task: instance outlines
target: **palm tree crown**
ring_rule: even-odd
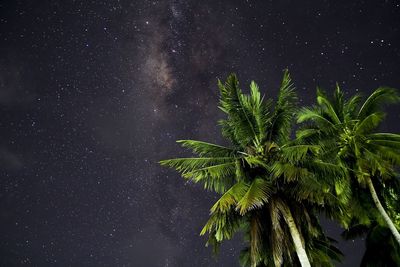
[[[344,169],[330,162],[321,160],[322,150],[320,145],[304,144],[290,138],[293,117],[296,110],[296,96],[289,74],[285,71],[276,104],[263,98],[256,83],[251,83],[249,96],[242,93],[235,75],[230,75],[225,84],[218,82],[221,96],[219,108],[228,116],[219,122],[223,135],[230,143],[229,147],[191,140],[178,141],[184,147],[191,149],[199,157],[164,160],[159,163],[175,168],[183,177],[203,184],[206,189],[222,194],[216,203],[211,208],[210,217],[200,234],[209,234],[208,243],[217,247],[224,240],[230,239],[239,231],[243,231],[250,246],[241,254],[241,261],[244,266],[267,266],[295,265],[310,266],[310,262],[318,265],[331,266],[331,259],[339,260],[340,252],[331,245],[331,240],[324,235],[317,219],[316,212],[323,210],[330,214],[343,213],[342,207],[337,205],[337,196],[332,189],[334,185],[328,177],[332,176],[345,177]],[[297,252],[297,257],[292,256]]]
[[[400,245],[400,236],[398,231],[382,205],[378,196],[385,197],[385,202],[398,195],[391,190],[392,194],[384,193],[384,189],[398,183],[398,179],[395,174],[395,165],[400,164],[400,135],[392,133],[381,133],[376,131],[386,116],[381,107],[385,104],[400,102],[400,98],[394,89],[385,87],[377,88],[363,103],[360,95],[356,95],[346,100],[338,85],[331,99],[321,90],[317,89],[317,105],[309,108],[303,108],[298,114],[298,122],[309,122],[306,126],[298,132],[298,136],[310,144],[317,143],[330,147],[330,154],[337,157],[339,163],[350,170],[348,183],[336,183],[336,188],[352,188],[353,199],[348,203],[352,216],[342,220],[345,226],[349,224],[370,224],[372,220],[384,221],[392,232],[396,240]]]

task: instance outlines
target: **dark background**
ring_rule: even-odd
[[[371,91],[382,84],[400,88],[400,1],[394,1],[183,1],[10,1],[0,2],[0,266],[238,266],[237,258],[241,245],[239,239],[225,243],[217,262],[212,258],[210,248],[204,248],[205,238],[199,236],[201,227],[208,217],[208,209],[217,196],[202,190],[201,186],[187,183],[174,172],[158,166],[157,160],[183,155],[175,139],[197,139],[221,143],[217,120],[221,115],[217,109],[218,91],[216,86],[217,78],[225,79],[229,72],[237,72],[243,88],[255,79],[267,97],[275,97],[284,68],[289,67],[302,103],[311,103],[314,98],[316,84],[331,90],[336,82],[349,94]],[[347,258],[342,266],[357,266],[364,249],[363,241],[339,243]],[[390,109],[385,129],[399,133],[399,106]],[[331,223],[325,223],[327,232],[339,239],[340,230]]]

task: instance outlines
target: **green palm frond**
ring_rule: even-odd
[[[385,117],[385,113],[381,112],[376,112],[371,114],[370,114],[357,123],[356,127],[355,134],[360,135],[369,133],[378,127]]]
[[[370,114],[379,111],[382,107],[383,104],[387,104],[396,103],[400,101],[400,98],[396,90],[392,88],[386,87],[381,87],[377,89],[366,99],[366,100],[363,104],[360,109],[357,117],[358,119],[362,119],[369,115]]]
[[[362,99],[361,95],[357,94],[353,96],[349,99],[350,100],[345,101],[343,109],[344,115],[344,121],[347,122],[352,119],[356,118],[357,114],[356,112],[360,103]]]
[[[284,75],[279,92],[277,102],[275,106],[273,115],[272,117],[271,126],[269,130],[269,140],[277,142],[284,142],[288,141],[290,137],[291,125],[292,120],[296,109],[297,102],[297,98],[291,78],[288,71],[285,69]]]
[[[391,147],[386,146],[381,144],[377,144],[369,140],[368,144],[368,148],[378,154],[381,159],[390,162],[393,166],[396,165],[400,165],[400,150],[398,149],[394,149]]]
[[[305,168],[307,168],[311,172],[320,176],[333,177],[344,177],[347,175],[347,171],[345,167],[337,164],[324,161],[318,159],[314,160],[307,161],[303,163]]]
[[[214,190],[215,192],[222,193],[233,184],[235,180],[236,168],[236,159],[231,157],[205,157],[201,158],[180,158],[160,161],[160,164],[166,166],[176,169],[182,176],[195,182],[202,182],[206,190]]]
[[[267,180],[260,178],[255,178],[250,185],[246,193],[239,201],[236,208],[239,212],[242,215],[251,210],[258,208],[260,208],[263,204],[268,202],[269,198],[272,193],[272,189],[271,185]]]
[[[220,121],[220,125],[224,127],[223,131],[224,135],[233,141],[233,143],[237,143],[245,146],[253,142],[255,137],[257,140],[256,122],[253,113],[252,99],[256,99],[257,96],[252,97],[244,95],[240,89],[236,75],[233,74],[228,77],[224,85],[219,80],[218,84],[220,89],[221,95],[219,108],[228,115],[228,119]],[[253,104],[257,105],[260,103],[255,103]]]
[[[386,149],[391,149],[400,150],[400,141],[384,140],[367,140],[367,143],[377,145],[384,147],[388,148]],[[395,152],[400,152],[398,151],[397,151]]]
[[[368,150],[369,149],[364,149],[364,153],[363,157],[365,157],[359,162],[364,162],[359,165],[364,164],[363,168],[364,170],[368,170],[372,175],[385,176],[389,176],[392,172],[392,166],[389,161],[382,160],[382,159],[379,154],[374,153]]]
[[[231,208],[236,206],[239,200],[243,198],[249,188],[248,184],[242,181],[238,181],[240,182],[235,183],[228,191],[224,193],[212,207],[210,211],[211,211],[211,213],[219,212],[224,213],[229,212]]]
[[[334,110],[337,115],[340,122],[343,122],[344,120],[344,114],[345,104],[344,93],[341,89],[338,83],[336,83],[336,84],[333,96],[333,100],[332,102]]]
[[[254,117],[257,135],[258,135],[257,139],[260,143],[266,138],[267,128],[270,123],[270,117],[272,102],[271,100],[264,101],[264,98],[262,98],[257,84],[252,80],[250,87],[251,94],[250,98],[252,110],[252,116]]]
[[[310,175],[309,171],[305,168],[296,166],[290,163],[281,162],[277,161],[279,162],[274,162],[270,168],[271,174],[271,175],[274,179],[278,179],[283,178],[283,182],[288,182],[297,181],[303,177]]]
[[[307,156],[316,155],[321,151],[321,146],[317,145],[312,145],[302,144],[296,145],[297,144],[293,145],[281,146],[281,154],[284,160],[293,163],[299,162],[300,160],[304,160]]]
[[[338,124],[342,122],[338,116],[337,111],[324,92],[319,88],[317,88],[317,101],[319,105],[323,107],[326,113],[329,117],[331,122]],[[337,106],[336,109],[341,108]]]
[[[399,141],[400,143],[400,134],[388,133],[372,133],[368,136],[370,140],[382,140],[395,141]]]
[[[202,157],[228,157],[235,156],[238,152],[233,149],[218,145],[201,141],[191,140],[178,140],[177,142],[181,144],[183,148],[184,147],[190,149],[196,154]]]
[[[322,115],[321,116],[321,112],[322,111],[317,108],[308,108],[304,107],[299,110],[299,111],[297,115],[297,122],[300,123],[308,121],[313,121],[316,123],[320,124],[325,127],[334,127],[335,125],[329,120]]]
[[[229,115],[237,110],[241,108],[239,96],[242,94],[240,89],[239,87],[239,83],[236,75],[234,74],[230,74],[232,75],[229,75],[224,85],[219,79],[218,81],[218,85],[220,92],[220,103],[219,108],[224,112]]]
[[[299,129],[296,133],[296,139],[298,140],[302,140],[311,139],[318,140],[319,136],[321,133],[322,132],[318,129],[314,128],[301,128],[303,129]],[[312,142],[315,143],[317,142]]]
[[[237,213],[233,212],[224,213],[216,212],[211,214],[209,219],[199,234],[204,236],[207,232],[210,235],[214,235],[216,241],[220,242],[224,240],[229,240],[239,231],[242,226],[244,218]]]

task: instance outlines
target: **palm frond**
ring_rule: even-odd
[[[359,135],[364,134],[370,133],[372,131],[377,128],[384,118],[385,117],[385,113],[381,112],[376,112],[371,114],[370,114],[357,123],[355,133]]]
[[[277,161],[278,162],[274,162],[270,168],[271,174],[271,176],[275,179],[283,178],[284,182],[288,182],[297,181],[303,177],[310,175],[309,171],[305,168],[293,165],[292,163],[288,163]]]
[[[317,155],[321,150],[321,146],[317,145],[298,144],[300,145],[292,145],[282,146],[281,149],[281,154],[285,161],[290,161],[288,162],[295,163],[301,161],[299,160],[303,160],[308,156],[313,155]]]
[[[218,145],[201,141],[193,140],[178,140],[177,143],[179,143],[184,147],[190,149],[195,153],[201,157],[231,157],[236,155],[237,153],[238,152],[233,149]]]
[[[259,133],[257,133],[257,123],[254,114],[262,111],[257,111],[259,105],[261,105],[261,102],[253,102],[258,100],[258,96],[248,96],[243,94],[239,87],[239,83],[236,76],[233,74],[228,77],[224,85],[219,81],[218,83],[221,95],[219,108],[228,115],[228,118],[219,122],[223,129],[223,134],[230,139],[233,143],[237,143],[244,147],[256,140],[258,140]],[[253,86],[253,93],[256,93],[257,88]]]
[[[357,114],[356,112],[359,105],[362,99],[360,95],[359,94],[355,94],[357,95],[352,96],[349,100],[344,103],[343,111],[344,113],[344,121],[347,122],[356,118]]]
[[[239,201],[236,208],[242,216],[249,211],[254,209],[259,208],[265,203],[267,203],[272,192],[271,184],[266,180],[261,178],[257,178],[252,181],[246,193]]]
[[[345,177],[347,174],[347,170],[342,166],[337,164],[324,161],[316,159],[317,160],[312,160],[304,162],[304,167],[311,171],[312,173],[317,174],[320,176],[335,177]]]
[[[324,110],[326,113],[330,118],[332,122],[337,124],[341,123],[341,121],[336,112],[335,108],[326,95],[320,88],[317,88],[317,100],[318,104],[324,108]]]
[[[400,143],[400,134],[388,133],[372,133],[368,135],[368,139],[373,140],[382,140],[395,141],[399,141]]]
[[[173,168],[179,172],[184,178],[189,179],[195,182],[202,182],[206,190],[214,190],[215,192],[222,193],[231,186],[235,180],[236,166],[236,160],[231,157],[205,157],[201,158],[180,158],[160,161],[160,164],[166,166]]]
[[[204,235],[207,233],[214,235],[216,241],[220,242],[224,240],[228,240],[232,238],[240,229],[243,223],[243,217],[237,213],[233,212],[226,213],[216,212],[211,214],[209,219],[201,231],[199,235]]]
[[[257,140],[261,143],[266,137],[267,131],[267,127],[270,123],[270,110],[272,105],[271,100],[264,101],[264,98],[262,98],[257,84],[253,80],[250,85],[250,89],[251,93],[250,98],[250,105],[252,108],[252,116],[254,117],[257,135]]]
[[[242,181],[238,181],[240,182],[235,183],[230,189],[221,196],[217,202],[213,205],[211,209],[211,213],[219,212],[224,213],[228,212],[232,207],[235,207],[238,201],[243,198],[243,197],[246,193],[249,187],[249,185]]]
[[[343,122],[344,120],[344,112],[345,104],[344,93],[341,89],[338,83],[336,83],[336,86],[334,91],[332,104],[336,115],[338,116],[339,122]]]
[[[321,115],[321,111],[316,108],[308,108],[302,107],[299,111],[297,115],[297,122],[300,123],[307,121],[313,121],[318,124],[321,124],[321,126],[330,127],[334,127],[335,125],[330,121],[328,119]]]
[[[400,150],[400,141],[386,140],[380,140],[374,139],[376,140],[367,140],[367,144],[368,143],[381,146],[384,147],[397,150]]]
[[[291,127],[290,127],[294,114],[296,110],[297,98],[291,78],[288,71],[285,70],[278,96],[278,99],[274,109],[274,111],[271,122],[271,126],[269,130],[269,140],[276,142],[285,142],[289,140],[290,136]]]
[[[366,100],[363,104],[360,109],[357,117],[358,119],[362,119],[371,114],[372,113],[379,111],[383,104],[387,104],[396,103],[400,101],[400,98],[396,90],[392,88],[386,87],[381,87],[377,89],[366,99]]]

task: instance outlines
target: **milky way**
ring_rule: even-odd
[[[283,69],[289,67],[302,103],[312,103],[316,85],[331,89],[337,81],[347,94],[371,91],[382,84],[400,88],[400,7],[397,1],[323,1],[303,3],[290,1],[116,1],[43,1],[39,3],[9,0],[0,2],[0,175],[0,266],[238,266],[237,259],[241,248],[240,237],[223,245],[217,261],[212,257],[210,248],[204,247],[205,238],[199,236],[200,228],[208,218],[209,208],[217,196],[202,190],[201,186],[186,182],[174,172],[160,167],[157,162],[162,159],[189,154],[178,147],[175,139],[198,139],[213,142],[223,142],[216,122],[222,116],[217,107],[218,98],[217,81],[236,71],[245,90],[251,80],[256,80],[266,97],[275,97]],[[330,223],[324,223],[326,231],[338,240],[347,257],[342,266],[357,266],[364,248],[362,241],[346,242],[340,241],[339,229]],[[399,107],[393,107],[390,111],[385,129],[398,133]]]

